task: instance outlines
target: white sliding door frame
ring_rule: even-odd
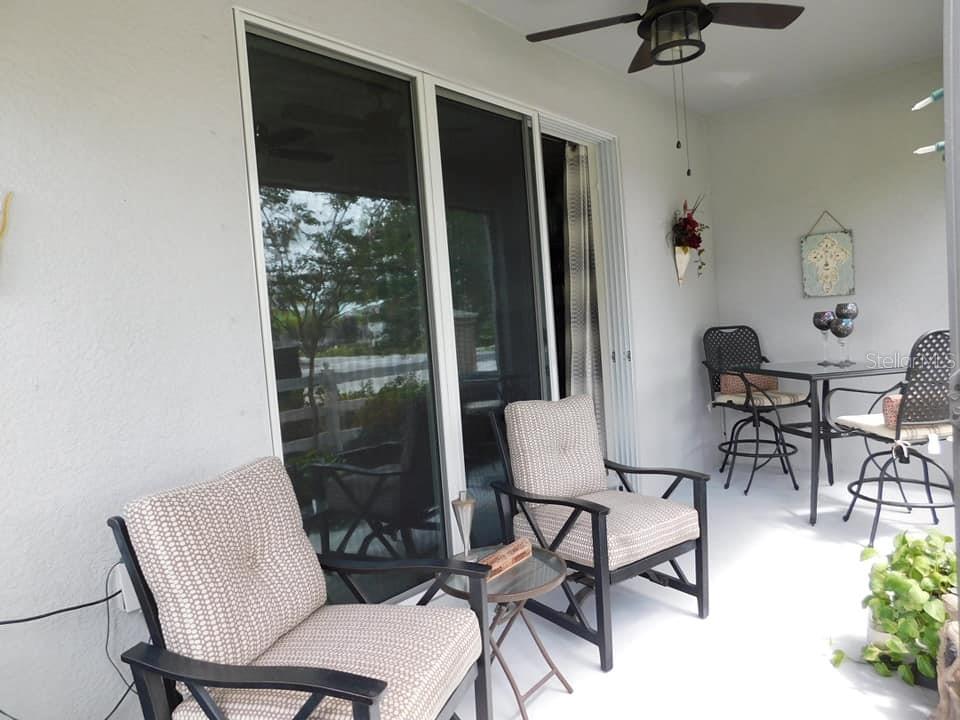
[[[631,315],[626,273],[626,233],[624,219],[619,145],[615,136],[559,117],[541,114],[539,124],[543,133],[588,147],[594,231],[596,239],[598,296],[606,435],[608,456],[626,463],[640,465],[639,452],[634,432],[638,424],[638,413],[634,387]],[[549,279],[549,265],[546,270]]]
[[[442,502],[447,547],[457,552],[460,542],[454,535],[448,509],[452,494],[466,486],[460,417],[459,382],[456,355],[449,349],[456,347],[446,232],[443,210],[439,170],[434,160],[438,155],[431,146],[436,138],[436,109],[432,91],[427,91],[429,80],[425,73],[404,64],[275,20],[237,8],[235,18],[248,178],[250,190],[250,210],[260,311],[268,410],[270,417],[274,453],[283,456],[278,406],[263,238],[259,215],[259,192],[246,39],[246,33],[251,32],[314,52],[408,80],[411,84],[411,101],[415,124],[414,137],[419,173],[419,196],[432,373],[432,378],[438,436]]]
[[[537,321],[541,328],[540,344],[542,355],[541,369],[543,394],[545,399],[556,399],[560,397],[557,365],[556,332],[552,309],[553,300],[549,259],[549,242],[547,226],[540,126],[540,114],[535,108],[440,78],[436,78],[428,75],[426,79],[427,95],[433,97],[428,102],[436,113],[436,98],[446,93],[453,99],[475,105],[482,109],[514,115],[530,123],[532,148],[530,160],[532,173],[530,186],[533,192],[530,199],[533,224],[531,242],[535,244],[534,250],[539,259],[539,277],[534,277]],[[436,174],[440,177],[439,132],[432,133],[431,141],[436,143]],[[440,194],[439,210],[444,218],[444,204]]]

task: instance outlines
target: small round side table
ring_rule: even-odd
[[[526,602],[542,595],[560,586],[567,574],[567,564],[558,555],[540,547],[533,547],[533,555],[488,582],[488,600],[496,606],[490,628],[491,653],[500,664],[515,696],[523,720],[528,720],[526,702],[554,676],[560,681],[568,693],[574,692],[572,687],[554,663],[524,609]],[[502,644],[518,618],[525,624],[549,670],[544,676],[525,692],[521,692],[502,652]],[[449,576],[442,586],[444,591],[453,596],[465,599],[469,598],[468,579],[462,576]],[[503,546],[491,546],[471,550],[468,557],[473,563]],[[452,558],[460,560],[469,559],[462,553]],[[497,637],[496,628],[505,626]]]

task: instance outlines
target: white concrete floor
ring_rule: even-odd
[[[528,704],[530,720],[627,717],[657,718],[790,718],[919,720],[928,717],[937,700],[935,691],[909,687],[896,678],[881,678],[868,666],[854,662],[864,641],[866,615],[860,604],[867,591],[868,564],[858,560],[869,534],[873,508],[861,503],[847,524],[840,519],[849,501],[845,472],[835,486],[821,489],[820,520],[815,528],[808,524],[809,486],[802,466],[797,470],[802,490],[795,492],[785,476],[768,470],[759,474],[748,497],[742,494],[747,475],[738,468],[732,489],[724,491],[717,472],[709,492],[711,593],[710,618],[697,619],[695,599],[636,578],[613,588],[614,669],[603,674],[595,647],[537,617],[533,618],[550,652],[575,689],[569,696],[555,679]],[[524,687],[539,679],[542,667],[533,642],[519,625],[504,644],[507,658]],[[910,514],[884,511],[876,545],[884,553],[898,528],[929,528],[930,512],[917,510]],[[503,672],[494,667],[494,711],[497,719],[520,717]],[[837,670],[828,661],[837,646],[852,656]],[[942,512],[940,529],[952,535],[954,518],[950,510]],[[462,720],[473,717],[472,698],[462,706]],[[683,569],[693,572],[690,560]]]

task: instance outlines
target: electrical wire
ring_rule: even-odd
[[[0,626],[18,624],[30,622],[46,618],[60,614],[95,606],[100,604],[105,603],[121,594],[120,590],[96,600],[72,606],[61,608],[33,616],[9,620],[0,621]]]
[[[125,690],[103,720],[110,720],[114,715],[131,692],[137,695],[133,682],[128,681],[109,653],[109,644],[111,625],[109,601],[121,594],[120,590],[109,594],[109,583],[112,573],[121,563],[117,562],[108,570],[104,580],[104,597],[94,601],[58,609],[29,617],[10,620],[0,621],[0,626],[31,622],[64,613],[95,606],[101,604],[105,604],[106,623],[106,631],[104,645],[104,651],[108,661],[125,685]],[[0,708],[0,716],[9,720],[19,720],[21,719]]]
[[[132,683],[127,686],[125,692],[121,696],[109,713],[105,716],[103,720],[109,720],[113,716],[130,693],[133,688],[133,684]]]
[[[104,646],[104,652],[109,663],[126,686],[132,687],[131,681],[126,678],[121,669],[113,659],[110,653],[109,646],[111,627],[110,602],[105,603],[106,627]],[[106,595],[109,591],[109,584],[112,573],[121,563],[117,561],[108,571],[104,581],[104,594]],[[133,690],[134,694],[138,694],[136,690]]]

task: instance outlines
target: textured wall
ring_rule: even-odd
[[[98,596],[115,552],[104,521],[128,500],[147,492],[201,478],[271,450],[248,208],[233,20],[228,2],[32,2],[5,2],[0,34],[0,138],[0,188],[16,191],[8,234],[0,258],[0,547],[0,617],[17,616]],[[692,137],[698,174],[688,181],[673,145],[672,101],[651,95],[635,82],[526,41],[504,26],[447,0],[253,0],[250,8],[398,58],[428,70],[617,134],[621,139],[638,387],[647,403],[637,437],[644,460],[702,466],[701,435],[709,432],[695,339],[717,313],[713,274],[677,289],[665,236],[672,208],[705,188],[705,152],[696,117]],[[0,708],[25,719],[102,717],[123,688],[102,657],[103,617],[99,609],[0,631]],[[144,635],[140,616],[122,616],[115,650]],[[135,718],[135,703],[129,700],[117,717]]]

